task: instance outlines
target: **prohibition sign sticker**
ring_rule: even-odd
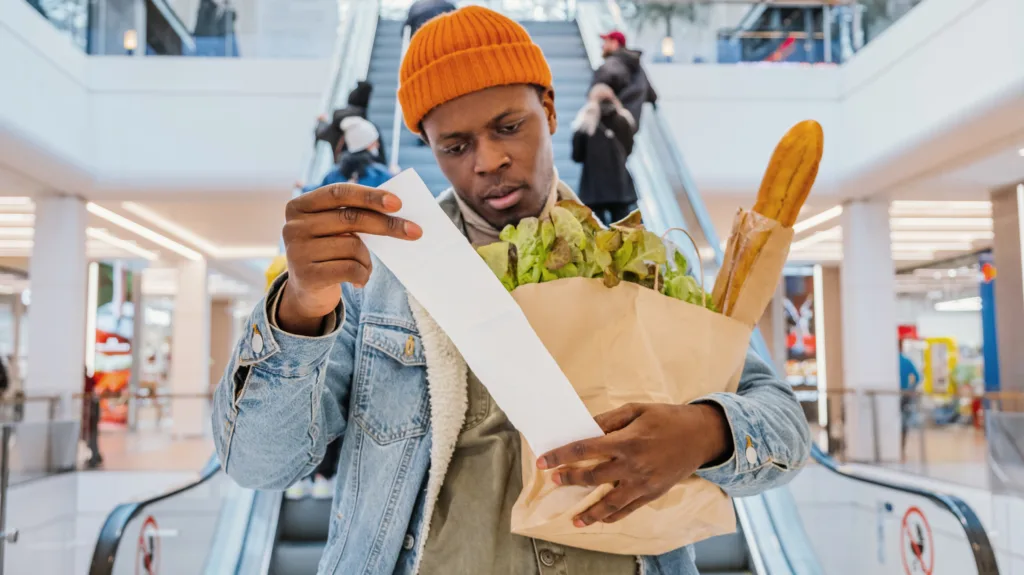
[[[157,524],[153,516],[149,516],[144,522],[140,531],[137,547],[136,575],[157,575],[158,571],[159,557],[159,537]]]
[[[900,533],[900,544],[902,564],[906,575],[933,575],[935,548],[931,529],[925,517],[919,508],[911,506],[903,516]]]

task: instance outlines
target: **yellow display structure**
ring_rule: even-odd
[[[275,257],[265,272],[266,282],[265,290],[268,290],[274,281],[283,273],[287,270],[287,260],[285,255],[282,254]]]
[[[952,374],[958,360],[958,347],[955,339],[946,337],[925,338],[926,347],[924,352],[923,371],[923,391],[928,394],[953,396],[956,392],[956,385],[952,378]]]

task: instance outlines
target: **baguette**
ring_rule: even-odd
[[[794,125],[780,141],[773,153],[763,178],[752,214],[741,221],[752,225],[742,225],[740,230],[734,229],[734,234],[738,232],[748,234],[742,241],[734,242],[738,249],[730,249],[726,256],[730,260],[723,263],[723,272],[728,271],[717,278],[714,292],[716,305],[725,315],[730,315],[742,290],[744,282],[770,235],[769,230],[755,224],[758,215],[771,219],[788,228],[793,226],[815,182],[823,151],[823,133],[821,125],[811,119]],[[733,237],[728,243],[733,247]]]

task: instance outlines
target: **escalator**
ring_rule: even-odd
[[[998,575],[995,554],[980,520],[969,505],[958,499],[911,486],[897,485],[848,472],[815,446],[813,457],[816,464],[789,486],[735,501],[739,530],[735,534],[713,538],[696,545],[697,567],[703,575],[794,575],[903,573],[895,570],[850,567],[860,549],[888,521],[898,522],[903,507],[925,510],[948,537],[937,552],[966,568],[935,573]],[[141,550],[157,548],[168,573],[288,575],[314,573],[328,534],[331,500],[285,499],[281,493],[257,492],[239,487],[222,474],[214,457],[195,482],[150,500],[120,505],[107,519],[94,553],[89,575],[135,572]],[[688,230],[698,245],[686,257],[704,263],[711,282],[722,258],[719,240],[668,129],[655,110],[646,111],[630,162],[646,223],[657,231],[678,227]],[[553,143],[561,179],[573,184],[579,180],[579,168],[569,161],[569,120],[583,103],[592,68],[600,62],[598,31],[622,25],[601,3],[581,3],[575,22],[524,22],[550,59],[556,83],[557,111],[564,122]],[[329,103],[343,102],[349,87],[365,75],[375,85],[369,118],[387,134],[394,127],[397,72],[403,45],[400,24],[370,15],[349,14],[349,31],[370,30],[363,38],[353,32],[337,57],[339,64]],[[411,133],[399,126],[398,161],[403,168],[416,168],[435,195],[448,186],[427,147],[419,147]],[[835,505],[862,496],[886,502],[894,514],[866,524],[856,512]],[[829,542],[836,529],[868,531],[853,542]],[[322,170],[330,154],[322,149],[309,171]],[[756,331],[751,346],[764,357],[768,357],[762,337]],[[842,545],[853,546],[851,558],[836,558]],[[162,537],[171,530],[179,536]]]

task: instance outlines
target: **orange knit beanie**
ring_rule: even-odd
[[[549,88],[552,84],[551,72],[542,52],[522,26],[497,12],[478,6],[468,6],[433,19],[419,29],[413,36],[401,65],[398,97],[407,127],[414,133],[419,133],[421,120],[435,107],[464,95],[492,87],[517,84],[531,84]]]

